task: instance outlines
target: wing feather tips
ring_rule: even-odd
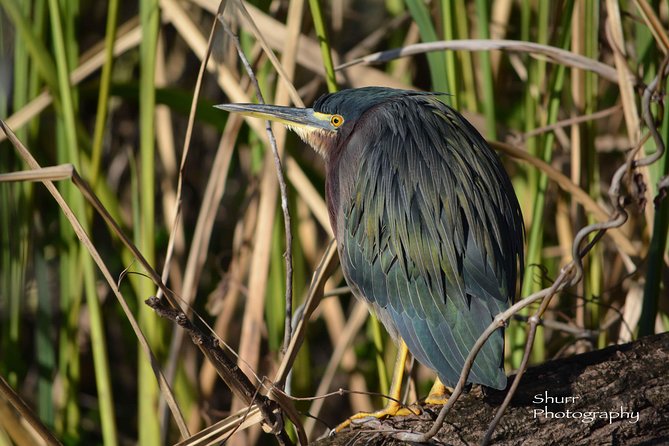
[[[476,340],[470,330],[453,330],[446,324],[411,317],[405,313],[399,313],[390,306],[385,309],[377,309],[379,317],[385,324],[391,320],[396,334],[404,341],[415,359],[430,369],[435,370],[441,381],[448,386],[455,386],[459,378],[466,359]],[[505,389],[507,380],[503,366],[503,331],[499,328],[488,340],[479,353],[470,372],[467,382],[484,385],[496,389]]]

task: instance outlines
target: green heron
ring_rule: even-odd
[[[469,352],[496,315],[507,309],[515,293],[518,268],[522,269],[524,233],[521,211],[510,180],[497,156],[473,126],[459,113],[439,100],[438,94],[378,87],[345,90],[320,97],[310,109],[251,104],[218,105],[220,109],[279,122],[293,130],[324,158],[326,166],[326,199],[344,276],[354,295],[366,303],[400,346],[390,395],[398,401],[408,350],[418,361],[436,372],[438,379],[431,394],[437,400],[444,396],[444,385],[455,386]],[[476,358],[467,382],[502,389],[507,385],[504,370],[504,333],[501,327],[488,340]],[[377,416],[401,413],[399,403],[391,401]]]

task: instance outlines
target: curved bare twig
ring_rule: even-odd
[[[615,68],[596,60],[559,48],[538,43],[512,40],[478,39],[464,39],[460,40],[438,41],[415,44],[375,53],[347,62],[336,67],[335,70],[342,70],[355,65],[380,63],[403,57],[431,52],[448,50],[479,51],[503,50],[511,52],[522,52],[546,57],[549,61],[593,72],[612,82],[617,83],[618,79]]]

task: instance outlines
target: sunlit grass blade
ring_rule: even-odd
[[[90,182],[94,188],[96,184],[99,176],[100,165],[102,156],[102,147],[104,134],[107,129],[107,113],[109,106],[109,95],[113,62],[113,47],[116,36],[116,24],[118,16],[119,3],[118,0],[110,0],[108,5],[106,31],[105,36],[105,61],[102,71],[100,81],[95,127],[91,152]]]
[[[494,82],[490,54],[486,52],[478,54],[480,67],[479,74],[483,89],[482,103],[482,107],[486,121],[486,134],[489,139],[497,139],[496,118],[494,90]],[[478,37],[484,39],[489,38],[489,21],[488,0],[477,0],[476,3]]]
[[[431,17],[426,5],[422,0],[405,0],[408,8],[419,29],[420,34],[423,42],[429,42],[438,40],[437,34],[433,25]],[[449,88],[449,80],[447,76],[445,57],[443,53],[430,53],[427,56],[432,82],[432,90],[440,92],[452,92]]]
[[[459,108],[461,93],[458,88],[458,81],[456,73],[459,72],[457,64],[455,51],[446,51],[445,56],[446,77],[448,84],[448,88],[446,91],[452,95],[449,99],[452,106],[457,109]],[[441,0],[440,5],[443,35],[443,40],[453,40],[456,35],[454,22],[455,10],[453,2],[448,0]]]
[[[330,46],[320,4],[320,0],[309,0],[309,4],[312,18],[320,46],[323,64],[325,69],[327,86],[330,92],[334,92],[338,90],[332,57],[330,50]]]
[[[648,253],[648,264],[645,283],[642,309],[639,321],[638,336],[654,335],[659,306],[662,294],[662,269],[666,268],[665,260],[669,247],[667,243],[669,236],[667,229],[669,225],[669,200],[665,199],[659,200],[659,206],[655,206],[655,215],[653,223],[653,230]],[[666,177],[669,173],[669,154],[666,147],[663,156],[659,163],[656,178]],[[662,139],[669,142],[669,108],[665,108],[661,128]],[[665,323],[668,319],[664,315],[665,327],[669,326]],[[668,291],[664,289],[665,296]]]
[[[155,263],[155,238],[156,234],[155,201],[155,136],[154,132],[155,114],[155,71],[157,43],[160,19],[160,9],[158,0],[143,0],[139,3],[142,38],[140,45],[139,135],[140,170],[139,175],[140,186],[138,199],[140,211],[139,221],[136,221],[135,242],[150,265]],[[159,419],[156,409],[158,402],[158,387],[151,365],[145,356],[140,354],[138,360],[138,416],[139,446],[160,445]],[[154,353],[161,356],[163,347],[161,323],[151,309],[143,304],[144,300],[155,294],[156,288],[152,282],[142,277],[135,276],[137,297],[139,304],[139,322]]]

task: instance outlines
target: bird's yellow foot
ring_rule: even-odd
[[[371,417],[378,419],[382,419],[390,417],[401,416],[418,415],[422,412],[417,406],[406,407],[392,400],[385,408],[374,412],[361,412],[352,416],[340,424],[335,428],[335,432],[340,432],[356,420],[360,420]]]
[[[433,385],[428,396],[425,398],[424,403],[431,405],[444,405],[447,403],[450,396],[452,392],[452,389],[443,385],[438,378]]]

